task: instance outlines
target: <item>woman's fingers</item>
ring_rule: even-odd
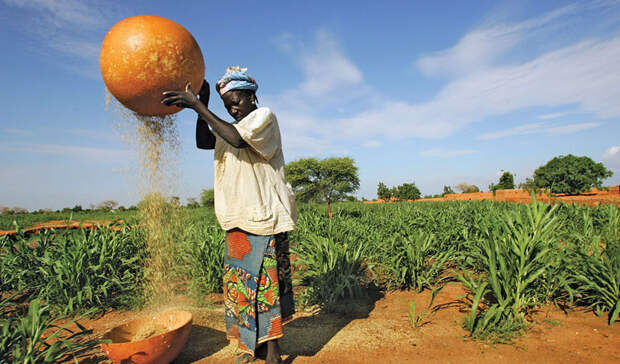
[[[166,97],[160,101],[160,102],[169,106],[172,105],[176,105],[183,104],[184,100],[182,96],[180,96],[176,95],[178,96],[172,96]]]
[[[179,92],[177,91],[166,91],[162,93],[162,95],[167,96],[174,96],[179,94]]]
[[[181,107],[192,107],[195,103],[196,97],[191,90],[191,84],[192,83],[188,82],[185,87],[185,91],[166,91],[162,93],[163,97],[161,103],[169,106],[174,105]]]

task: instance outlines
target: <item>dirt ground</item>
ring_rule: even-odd
[[[610,328],[604,317],[597,317],[591,312],[579,310],[566,313],[554,307],[538,312],[529,332],[510,345],[491,345],[467,339],[467,332],[460,326],[465,313],[459,311],[458,300],[464,293],[459,285],[448,285],[437,297],[433,305],[440,308],[431,314],[427,307],[430,300],[430,294],[404,291],[391,292],[348,305],[344,314],[314,314],[307,312],[298,313],[293,321],[285,326],[285,337],[280,341],[285,363],[481,363],[620,363],[620,321]],[[194,314],[193,328],[186,346],[174,363],[233,363],[235,355],[235,344],[229,344],[225,336],[224,314],[221,295],[210,295],[206,307],[199,307],[189,298],[173,297],[174,305],[135,312],[111,311],[96,319],[82,323],[99,336],[114,327],[140,316],[167,309],[185,309]],[[429,312],[419,327],[412,327],[407,314],[411,300],[416,300],[417,311]],[[108,362],[99,351],[80,361],[87,363]]]
[[[562,202],[568,204],[575,204],[595,206],[611,204],[620,207],[620,186],[613,186],[606,190],[599,190],[594,188],[588,192],[577,195],[558,194],[550,198],[547,194],[543,193],[537,194],[536,199],[546,203],[552,202],[553,203]],[[530,193],[524,190],[514,189],[510,190],[498,190],[495,194],[491,192],[458,193],[447,194],[443,197],[431,198],[426,198],[415,200],[409,200],[409,202],[434,202],[457,201],[475,201],[490,200],[500,202],[523,203],[531,203],[531,198]],[[364,204],[368,204],[392,202],[398,202],[397,198],[393,197],[388,200],[379,199],[372,201],[365,201]]]
[[[80,228],[87,229],[94,229],[100,226],[108,226],[109,229],[115,231],[120,231],[122,228],[118,226],[109,226],[114,223],[118,224],[122,224],[124,220],[86,220],[82,221],[72,220],[68,221],[66,220],[49,220],[51,221],[37,223],[30,227],[22,229],[25,232],[37,232],[43,229],[76,229]],[[11,235],[15,234],[15,230],[0,230],[0,236],[7,235]]]

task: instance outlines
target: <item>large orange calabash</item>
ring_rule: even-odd
[[[162,92],[172,90],[183,90],[186,83],[191,81],[191,88],[194,93],[199,92],[204,76],[204,61],[201,50],[192,35],[178,23],[162,17],[150,15],[141,15],[124,19],[112,27],[105,36],[100,53],[100,67],[104,82],[112,95],[126,107],[142,115],[157,116],[167,115],[180,111],[179,107],[161,105]]]

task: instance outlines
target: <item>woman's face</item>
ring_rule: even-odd
[[[227,110],[232,117],[237,121],[241,120],[251,112],[257,108],[254,99],[254,95],[252,92],[244,90],[232,90],[227,92],[223,95],[221,97]]]

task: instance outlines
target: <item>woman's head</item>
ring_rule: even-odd
[[[227,110],[232,117],[237,121],[241,120],[250,113],[257,108],[256,103],[256,97],[254,91],[244,90],[231,90],[221,95],[221,97]]]
[[[257,101],[255,93],[258,87],[256,81],[246,73],[248,69],[237,67],[228,67],[225,74],[216,84],[216,89],[220,95],[230,115],[238,121],[242,119],[257,108],[256,103]]]

